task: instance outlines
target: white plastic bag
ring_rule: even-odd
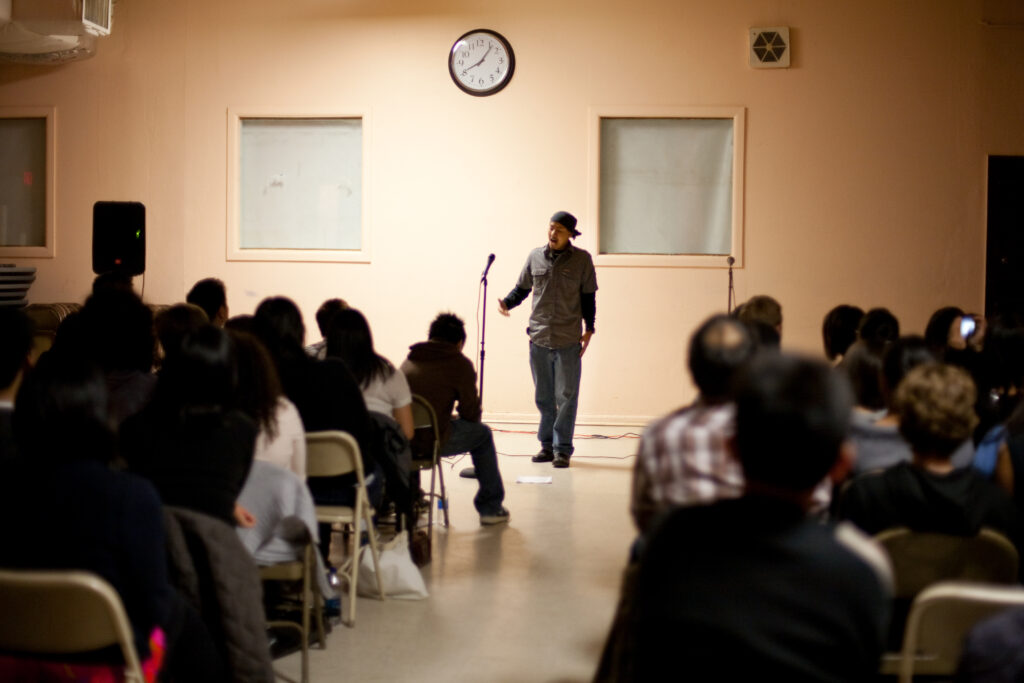
[[[403,530],[392,540],[380,547],[379,560],[385,595],[391,598],[414,600],[424,599],[429,595],[419,568],[414,564],[409,549],[408,533]],[[367,546],[362,549],[359,569],[358,594],[367,597],[379,596],[371,549]]]

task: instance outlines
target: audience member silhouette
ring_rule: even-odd
[[[180,351],[167,359],[151,402],[144,411],[125,421],[121,429],[121,452],[130,469],[153,481],[165,504],[188,508],[234,524],[236,502],[252,462],[257,431],[256,423],[236,408],[236,371],[230,338],[226,332],[211,325],[207,325],[183,339]]]

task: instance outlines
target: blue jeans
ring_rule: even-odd
[[[452,419],[448,439],[442,446],[440,452],[443,457],[469,452],[475,469],[478,482],[478,491],[474,499],[475,508],[482,515],[496,514],[501,511],[505,493],[496,458],[496,450],[491,429],[483,422],[471,422],[461,419]]]
[[[580,343],[557,349],[549,349],[530,342],[530,364],[535,386],[535,401],[540,414],[538,437],[543,449],[570,456],[574,453],[573,440],[581,373]]]

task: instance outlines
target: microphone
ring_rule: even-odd
[[[733,265],[735,261],[734,257],[730,255],[730,256],[727,257],[727,265],[731,266]]]
[[[492,253],[488,256],[487,263],[484,270],[482,274],[482,278],[486,278],[490,268],[495,260],[495,254]]]

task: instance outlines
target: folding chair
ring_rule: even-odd
[[[910,683],[915,675],[948,676],[956,673],[963,652],[964,640],[971,628],[981,620],[1010,607],[1024,605],[1024,588],[958,581],[938,582],[921,592],[914,601],[907,623],[900,660],[899,683]]]
[[[310,612],[315,616],[318,639],[323,650],[327,647],[323,617],[323,602],[316,574],[318,567],[316,559],[316,549],[308,531],[301,521],[293,517],[300,534],[304,536],[304,546],[302,560],[278,563],[258,567],[262,582],[268,581],[298,583],[301,597],[299,602],[300,616],[298,622],[287,620],[268,620],[267,627],[295,629],[299,634],[301,649],[301,683],[309,683],[308,658],[310,627]],[[276,676],[292,683],[296,681],[275,670]]]
[[[114,645],[119,646],[123,658],[124,678],[127,683],[143,683],[144,678],[134,645],[132,629],[119,595],[109,583],[97,575],[86,571],[48,571],[0,570],[0,649],[13,654],[40,655],[67,655],[85,653]]]
[[[333,477],[354,472],[357,476],[355,506],[317,505],[316,510],[318,522],[352,526],[349,555],[338,571],[339,578],[347,579],[349,596],[348,625],[354,626],[357,590],[361,552],[360,539],[360,527],[365,526],[376,574],[380,600],[386,599],[383,578],[380,568],[379,548],[365,481],[362,460],[358,444],[350,434],[342,431],[322,431],[306,433],[307,453],[307,478],[322,477]]]
[[[433,520],[434,500],[438,501],[443,512],[444,522],[445,527],[449,526],[449,516],[447,496],[440,459],[440,432],[438,418],[431,404],[423,396],[412,394],[412,406],[414,426],[416,430],[423,429],[428,430],[432,441],[429,452],[419,452],[413,451],[413,467],[420,471],[431,469],[431,483],[428,498],[429,505],[428,514],[428,526],[431,530],[433,526]],[[440,493],[436,493],[435,481],[439,481]]]
[[[1003,534],[985,527],[975,536],[966,537],[926,532],[916,532],[904,527],[882,531],[874,537],[885,549],[892,563],[895,583],[894,598],[894,627],[907,614],[916,596],[930,586],[942,581],[956,580],[1008,585],[1016,583],[1019,558],[1013,545]],[[901,653],[889,652],[883,656],[881,670],[882,674],[898,674],[900,669]]]

